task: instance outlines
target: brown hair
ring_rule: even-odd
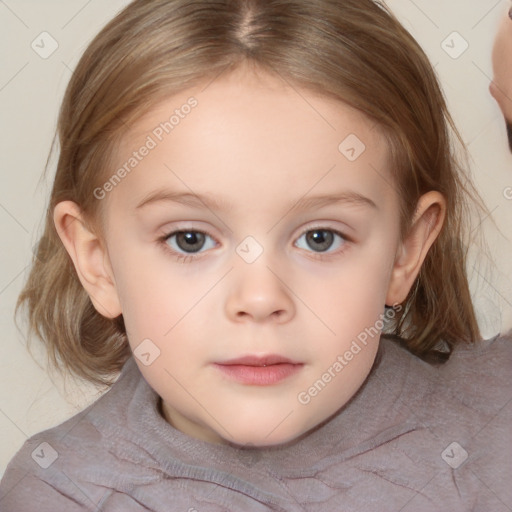
[[[27,304],[30,330],[45,341],[51,360],[92,381],[108,384],[130,355],[122,317],[112,320],[103,317],[96,311],[78,279],[71,260],[58,237],[52,218],[54,207],[62,200],[76,201],[93,227],[99,219],[99,203],[92,192],[106,177],[118,142],[135,121],[164,98],[211,79],[244,63],[250,63],[293,84],[348,103],[376,122],[388,139],[402,207],[402,234],[406,233],[420,195],[434,189],[446,198],[447,218],[441,233],[430,251],[415,285],[390,327],[410,351],[426,359],[435,354],[441,341],[451,350],[458,341],[472,342],[480,337],[467,282],[463,236],[470,197],[477,197],[458,165],[452,143],[455,131],[433,69],[421,48],[381,2],[365,0],[136,0],[119,13],[94,39],[82,57],[69,84],[61,108],[58,127],[60,154],[43,233],[26,286],[18,299],[17,307]]]

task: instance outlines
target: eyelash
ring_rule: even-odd
[[[178,263],[186,264],[198,259],[204,254],[202,253],[198,253],[184,254],[176,251],[171,248],[167,243],[170,238],[174,235],[185,232],[185,233],[189,232],[198,233],[209,237],[217,243],[214,237],[203,231],[196,229],[179,229],[168,233],[161,236],[158,240],[165,252],[175,258]]]
[[[183,254],[172,249],[167,242],[174,235],[185,232],[198,233],[211,238],[213,240],[218,243],[213,236],[209,235],[207,232],[196,229],[180,229],[169,232],[158,238],[159,243],[167,254],[169,254],[176,259],[178,263],[190,263],[201,258],[204,253],[199,253]],[[347,248],[345,245],[353,240],[343,233],[334,229],[321,226],[313,226],[305,230],[295,239],[298,240],[306,234],[313,231],[325,231],[330,232],[340,237],[344,241],[342,248],[332,252],[321,252],[307,251],[310,258],[323,261],[330,257],[344,253]]]
[[[192,262],[192,261],[198,257],[199,256],[187,255],[180,253],[174,253],[174,257],[175,257],[178,263],[182,263],[184,264]]]

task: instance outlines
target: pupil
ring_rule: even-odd
[[[177,234],[176,241],[177,245],[185,252],[193,253],[199,251],[202,247],[204,245],[205,237],[202,233],[194,232],[181,232]]]
[[[334,237],[333,233],[326,231],[312,231],[307,234],[307,241],[309,246],[313,249],[319,252],[323,252],[329,249],[332,245]]]

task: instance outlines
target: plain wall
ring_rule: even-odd
[[[11,458],[29,436],[59,423],[74,414],[99,395],[97,390],[46,372],[44,351],[34,344],[36,363],[26,350],[24,335],[17,330],[13,320],[14,305],[28,271],[33,249],[41,229],[51,181],[43,181],[41,177],[55,129],[60,100],[78,59],[90,40],[111,17],[128,2],[124,0],[97,2],[81,0],[65,1],[8,0],[0,3],[0,25],[3,43],[0,47],[0,102],[2,114],[0,143],[1,147],[0,230],[2,244],[0,272],[0,319],[3,335],[0,371],[0,476]],[[483,219],[480,226],[486,235],[495,267],[485,254],[470,264],[471,285],[483,333],[488,336],[512,328],[512,200],[506,198],[506,190],[512,186],[512,157],[508,150],[503,118],[488,89],[492,74],[490,58],[493,38],[499,20],[511,2],[507,0],[414,0],[389,0],[389,5],[424,48],[436,68],[457,125],[471,153],[474,180],[492,216]],[[58,49],[45,60],[30,45],[35,40],[40,53],[51,49],[49,36],[39,36],[45,30],[57,41]],[[443,48],[443,40],[453,54],[470,45],[460,57],[452,58]],[[42,49],[41,37],[46,38]]]

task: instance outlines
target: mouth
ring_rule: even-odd
[[[266,356],[247,356],[218,363],[214,363],[214,366],[230,379],[246,385],[266,386],[279,383],[297,373],[303,368],[303,364],[289,359],[279,355],[270,355]]]

